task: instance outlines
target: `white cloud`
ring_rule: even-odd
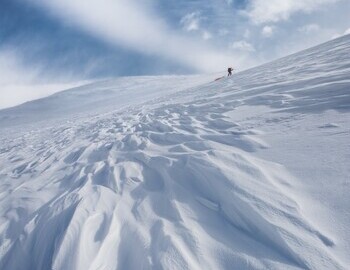
[[[274,32],[274,27],[272,26],[264,26],[262,30],[262,36],[268,38],[272,36],[273,36]]]
[[[343,35],[345,35],[350,34],[350,28],[346,29],[348,30],[345,30]]]
[[[305,25],[299,28],[298,30],[299,32],[308,33],[315,32],[319,30],[320,28],[318,24],[307,24],[309,25]]]
[[[254,52],[255,50],[255,49],[252,44],[251,44],[244,40],[240,40],[242,41],[237,41],[232,43],[230,46],[231,49],[241,51],[250,52]]]
[[[3,96],[0,101],[0,109],[9,108],[23,103],[29,101],[45,97],[64,90],[79,86],[84,84],[88,82],[63,83],[47,83],[49,84],[37,83],[30,84],[24,83],[18,83],[18,82],[14,84],[0,85]]]
[[[200,21],[201,19],[200,12],[196,11],[198,12],[193,12],[188,14],[181,18],[180,23],[186,31],[190,32],[191,31],[195,31],[200,29]]]
[[[0,109],[14,106],[27,101],[44,97],[59,91],[83,84],[85,82],[61,82],[58,80],[54,83],[50,83],[40,80],[41,68],[33,66],[29,69],[24,67],[17,55],[16,50],[2,49],[0,52],[0,88],[1,94],[0,105]]]
[[[336,2],[337,0],[267,0],[251,0],[250,4],[244,14],[248,16],[254,23],[259,24],[269,22],[277,22],[283,20],[287,20],[293,13],[300,12],[304,12],[308,13],[317,9],[324,5]]]
[[[208,40],[212,38],[212,34],[211,33],[207,31],[203,31],[202,36],[202,37],[204,40]]]
[[[0,79],[0,85],[3,86],[18,80],[24,83],[31,83],[38,74],[39,71],[35,66],[28,70],[24,69],[22,63],[18,59],[16,51],[12,49],[2,49],[0,52],[0,70],[1,74]]]
[[[197,11],[185,15],[185,16],[181,18],[180,23],[185,31],[189,32],[196,31],[200,31],[201,29],[201,35],[203,40],[208,40],[212,38],[212,34],[208,31],[206,30],[202,30],[201,25],[200,27],[200,22],[202,19],[202,18],[199,11]]]
[[[218,50],[203,43],[203,39],[196,39],[185,36],[176,31],[170,29],[166,23],[146,5],[147,3],[136,0],[77,0],[73,1],[69,0],[27,0],[45,8],[63,21],[71,24],[108,43],[126,47],[145,54],[159,56],[201,71],[208,72],[215,71],[221,67],[226,66],[229,59],[233,57],[230,53]],[[240,64],[243,65],[243,58],[239,56],[234,56]],[[194,30],[199,27],[197,23],[187,26]]]
[[[227,36],[230,32],[225,28],[221,29],[219,29],[218,34],[221,36]]]
[[[248,29],[247,28],[244,32],[243,37],[246,39],[250,38],[251,34],[250,30]]]

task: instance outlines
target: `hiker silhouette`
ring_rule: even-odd
[[[231,76],[232,74],[233,69],[234,68],[230,67],[228,69],[228,76]]]

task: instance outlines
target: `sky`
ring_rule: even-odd
[[[209,73],[225,74],[227,67],[232,66],[238,71],[264,63],[332,39],[350,32],[350,0],[179,0],[175,1],[155,0],[0,0],[0,109],[45,96],[54,92],[95,80],[120,76]]]

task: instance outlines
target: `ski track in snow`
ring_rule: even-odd
[[[255,157],[255,153],[271,146],[259,136],[264,133],[256,126],[243,126],[230,118],[240,106],[266,105],[276,112],[276,117],[270,121],[287,123],[305,114],[328,110],[349,111],[349,94],[344,91],[350,84],[350,62],[345,56],[350,55],[349,36],[309,50],[236,75],[231,78],[170,94],[114,111],[41,126],[33,124],[30,128],[10,127],[0,133],[0,199],[1,209],[0,232],[0,269],[7,269],[345,269],[344,264],[331,252],[336,242],[303,215],[298,201],[289,195],[293,177],[283,165]],[[337,124],[330,123],[317,126],[321,129],[338,128]]]

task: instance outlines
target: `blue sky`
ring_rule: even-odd
[[[137,75],[182,74],[225,71],[230,64],[240,70],[272,60],[331,39],[349,31],[350,25],[350,0],[179,0],[175,1],[155,0],[0,0],[0,71],[2,75],[0,79],[1,95],[0,108],[49,94],[62,88],[78,84],[82,81],[119,76]]]

